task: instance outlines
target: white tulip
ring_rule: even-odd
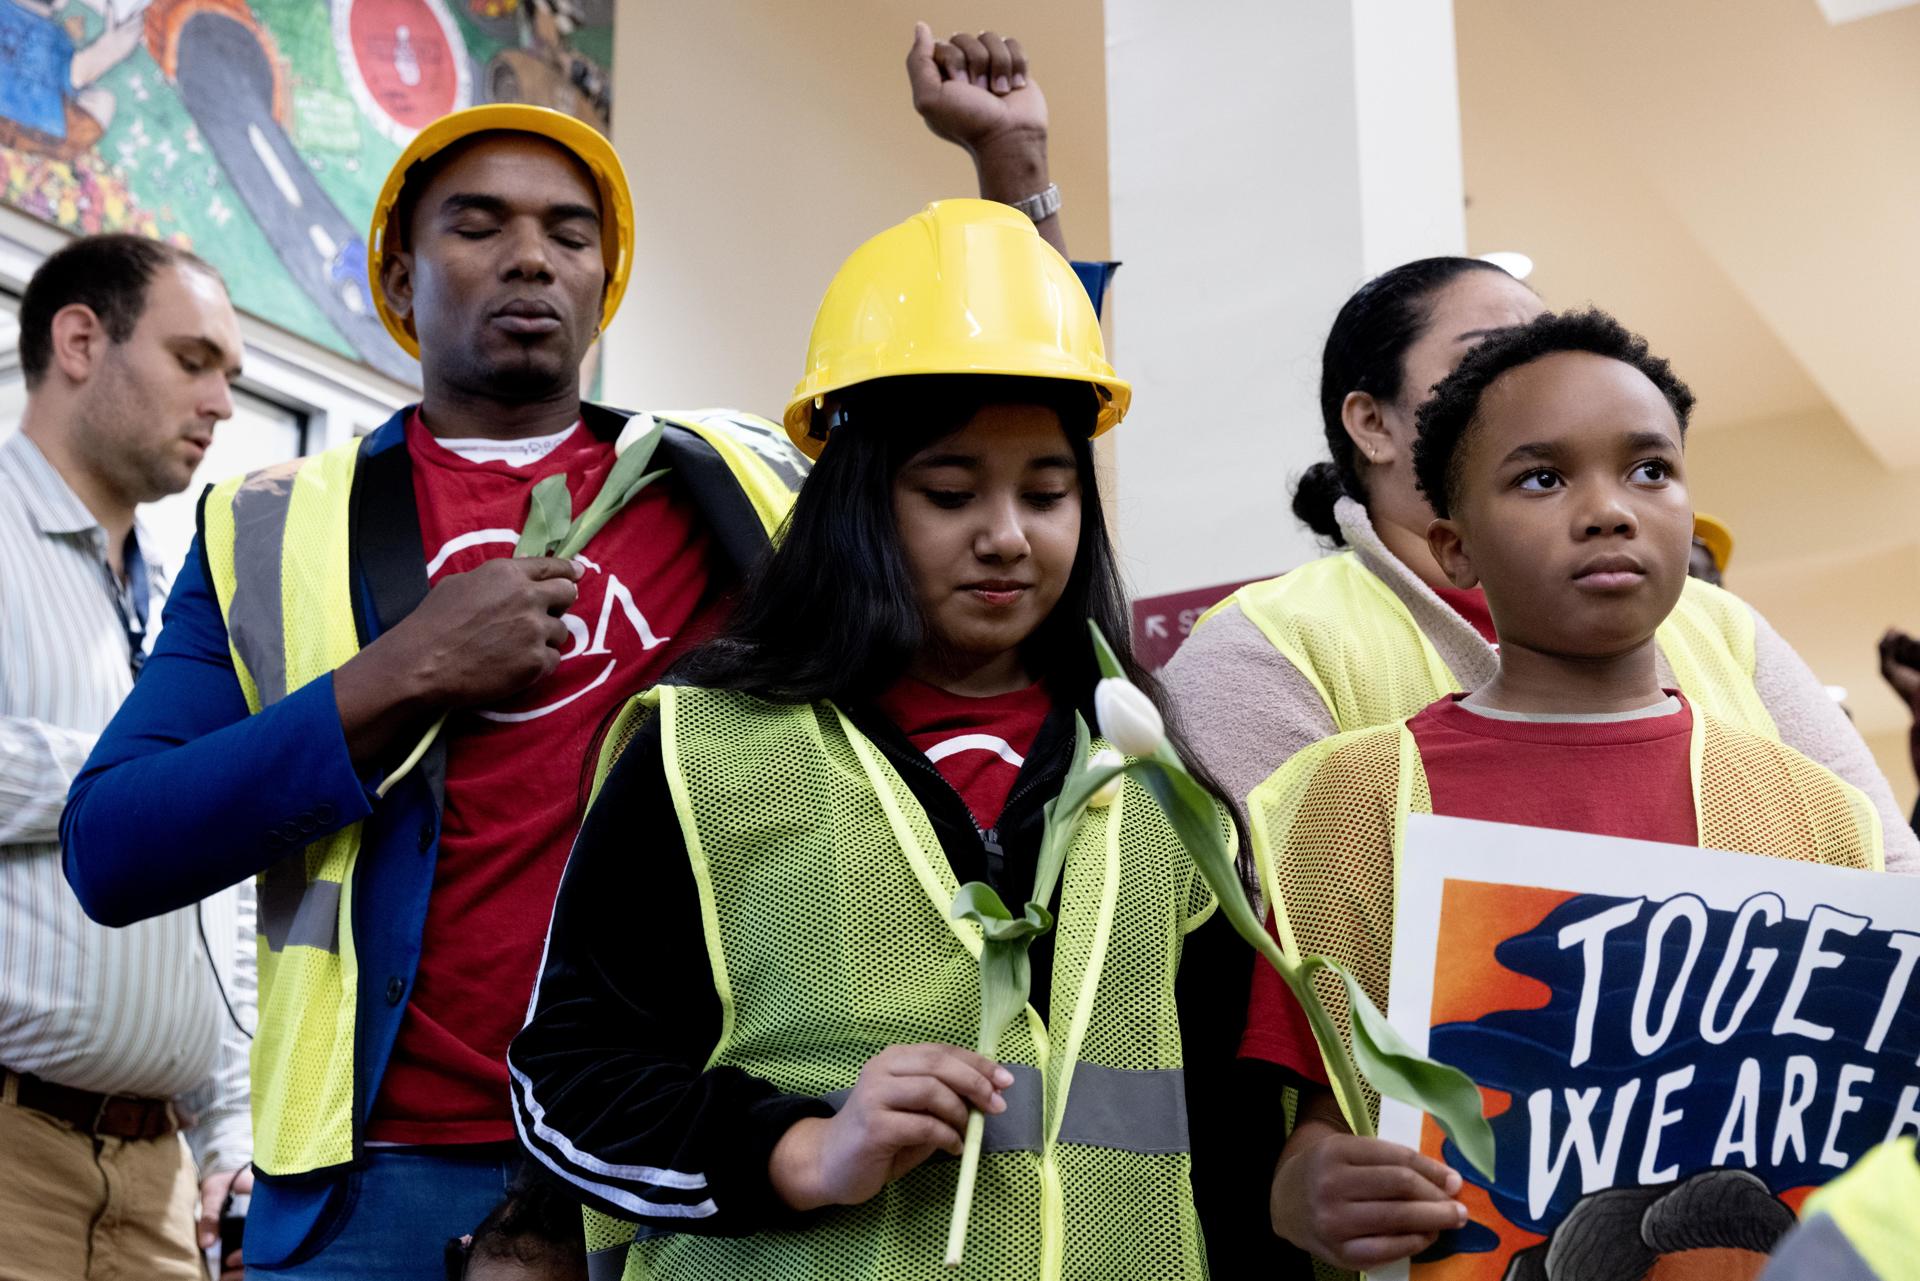
[[[1105,678],[1097,684],[1094,698],[1096,715],[1102,735],[1124,754],[1140,757],[1151,756],[1165,739],[1164,722],[1158,710],[1143,691],[1123,678]]]
[[[1088,805],[1094,808],[1106,808],[1117,800],[1124,784],[1124,775],[1116,774],[1089,798]],[[1126,759],[1119,752],[1110,748],[1102,748],[1093,755],[1088,768],[1095,770],[1124,765]]]
[[[655,428],[657,421],[648,413],[636,413],[627,420],[615,442],[615,453],[617,458],[622,455],[637,441]]]

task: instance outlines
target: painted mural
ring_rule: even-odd
[[[126,230],[175,241],[210,260],[226,275],[237,307],[401,379],[417,382],[417,368],[385,334],[367,293],[364,239],[373,201],[400,148],[425,124],[453,109],[490,101],[525,101],[560,109],[607,130],[610,110],[613,0],[0,0],[0,202],[75,232]]]

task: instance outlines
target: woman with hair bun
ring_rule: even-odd
[[[1539,298],[1505,271],[1479,259],[1439,256],[1398,266],[1361,285],[1337,314],[1324,347],[1320,402],[1329,455],[1299,478],[1293,513],[1336,550],[1282,576],[1246,586],[1207,613],[1161,675],[1194,750],[1237,805],[1299,749],[1337,732],[1372,727],[1411,715],[1450,691],[1472,691],[1495,673],[1497,640],[1482,592],[1452,586],[1427,548],[1426,530],[1434,515],[1415,482],[1412,455],[1416,411],[1473,345],[1494,329],[1526,322],[1545,310]],[[1889,870],[1920,871],[1920,850],[1868,748],[1803,660],[1752,608],[1723,589],[1695,580],[1658,634],[1662,682],[1723,719],[1778,739],[1867,793],[1882,818]]]

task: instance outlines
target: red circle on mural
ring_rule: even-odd
[[[456,108],[459,80],[456,51],[450,44],[435,13],[424,0],[354,0],[348,21],[355,65],[372,99],[397,123],[410,130],[420,129]]]

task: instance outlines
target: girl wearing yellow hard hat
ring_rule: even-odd
[[[1015,210],[979,200],[935,204],[857,249],[829,286],[785,425],[815,463],[776,551],[744,593],[730,624],[661,687],[635,701],[607,737],[592,805],[559,895],[531,1020],[509,1054],[521,1134],[530,1151],[587,1202],[588,1247],[606,1276],[678,1278],[940,1276],[970,1108],[988,1117],[960,1275],[999,1278],[1207,1275],[1195,1184],[1228,1183],[1220,1112],[1247,993],[1248,965],[1197,870],[1152,799],[1129,783],[1075,827],[1047,932],[1031,947],[1031,999],[989,1059],[971,1051],[980,1021],[979,928],[948,914],[961,882],[987,882],[1011,905],[1028,899],[1047,813],[1070,767],[1105,747],[1075,740],[1075,712],[1092,722],[1096,667],[1087,620],[1124,647],[1125,605],[1100,503],[1090,441],[1125,416],[1131,390],[1107,362],[1092,305],[1068,266]]]

